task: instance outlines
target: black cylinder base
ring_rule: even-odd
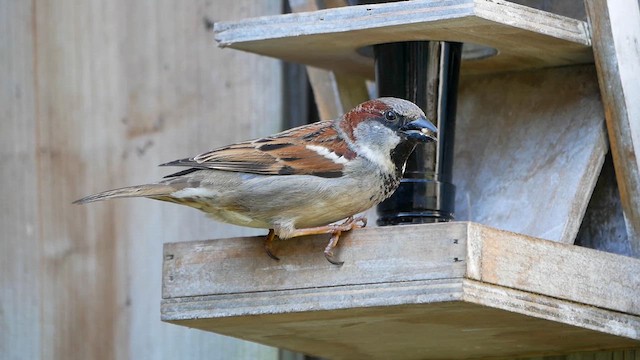
[[[450,183],[427,179],[406,178],[401,180],[401,184],[393,197],[378,205],[377,212],[379,217],[376,223],[381,226],[404,224],[413,224],[429,222],[443,222],[450,221],[454,215],[455,186]]]

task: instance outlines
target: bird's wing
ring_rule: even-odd
[[[198,169],[210,169],[271,175],[298,175],[303,174],[324,177],[337,177],[341,176],[346,163],[357,156],[340,137],[330,121],[323,121],[288,130],[268,137],[235,144],[216,149],[196,156],[192,158],[182,159],[163,164],[160,166],[185,166]]]

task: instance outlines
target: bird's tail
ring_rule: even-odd
[[[98,201],[117,198],[136,197],[161,197],[169,195],[177,189],[165,184],[146,184],[148,185],[143,185],[127,187],[106,191],[84,197],[73,202],[75,204],[83,204]]]

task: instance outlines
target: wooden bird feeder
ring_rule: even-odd
[[[162,311],[163,321],[331,359],[426,359],[517,358],[640,348],[640,270],[638,230],[638,189],[628,185],[639,179],[637,162],[621,155],[638,131],[636,108],[621,112],[629,100],[616,98],[625,64],[620,61],[617,74],[603,70],[612,56],[602,39],[618,33],[601,30],[610,23],[592,20],[591,34],[588,23],[499,0],[446,0],[438,1],[414,1],[344,7],[214,24],[220,45],[331,70],[335,76],[373,77],[373,60],[361,51],[371,45],[401,41],[440,40],[477,44],[496,50],[493,56],[464,61],[459,95],[454,174],[457,214],[459,222],[368,228],[343,234],[336,255],[345,265],[332,266],[322,256],[326,235],[276,242],[279,263],[266,256],[260,238],[241,238],[165,244]],[[614,230],[591,231],[581,223],[595,206],[592,198],[608,149],[603,106],[606,110],[612,153],[621,190],[618,206],[627,218],[627,233],[617,237]],[[601,251],[614,239],[627,245],[624,255]],[[587,1],[589,14],[598,14],[607,4]],[[588,239],[592,249],[575,245],[576,238]],[[598,91],[596,76],[605,87]]]

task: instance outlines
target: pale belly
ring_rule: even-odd
[[[368,209],[385,199],[380,189],[385,185],[379,177],[368,176],[361,179],[351,179],[337,178],[329,179],[306,175],[271,176],[252,175],[226,172],[222,174],[216,174],[216,183],[207,184],[205,189],[184,189],[181,193],[181,203],[200,209],[216,220],[242,226],[268,229],[273,228],[282,228],[284,233],[288,230],[320,226],[335,222]],[[206,177],[201,183],[207,183]]]

